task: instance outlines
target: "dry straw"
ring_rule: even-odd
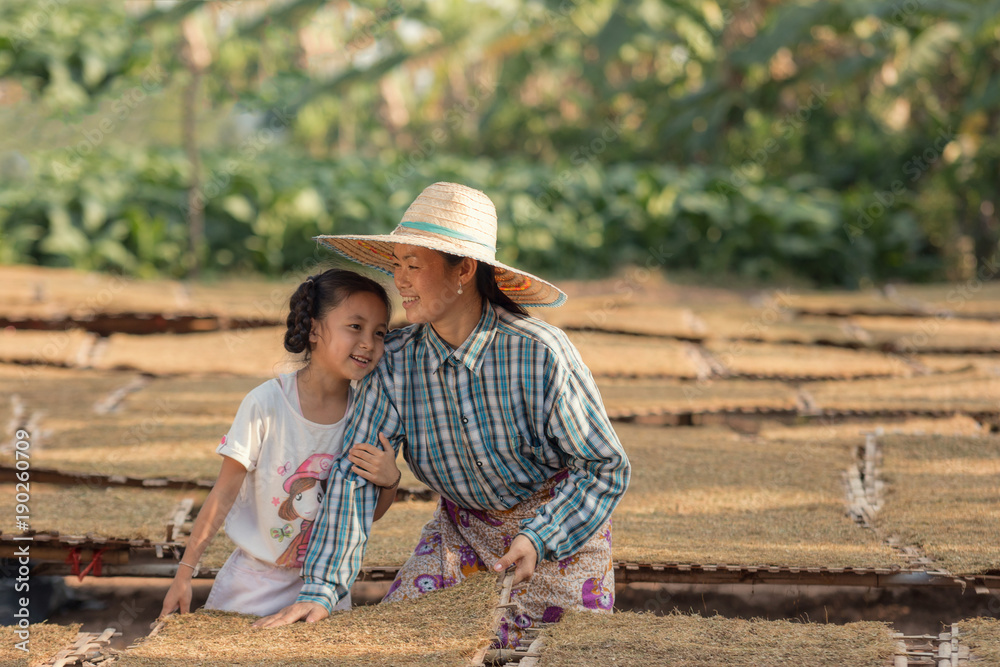
[[[976,284],[968,284],[964,286],[944,285],[904,285],[895,287],[895,291],[901,298],[915,300],[924,304],[929,312],[955,313],[963,317],[974,317],[995,318],[1000,317],[1000,286],[995,281]]]
[[[821,408],[835,410],[914,412],[977,412],[994,413],[1000,398],[1000,376],[978,371],[968,371],[961,373],[921,376],[909,378],[868,379],[855,381],[810,383],[806,387]]]
[[[899,421],[874,420],[819,423],[792,426],[774,421],[763,421],[756,435],[767,440],[777,440],[796,441],[808,443],[812,441],[855,438],[860,442],[864,434],[880,431],[890,435],[902,434],[919,435],[935,434],[942,435],[978,435],[983,433],[983,428],[976,420],[964,415],[955,415],[944,418],[910,418]]]
[[[600,378],[598,384],[608,414],[615,417],[649,414],[671,414],[728,411],[742,411],[751,412],[762,410],[794,411],[798,405],[796,391],[788,385],[778,382],[741,380],[714,380],[703,382],[683,382],[672,379],[622,379]]]
[[[140,391],[126,396],[122,403],[122,412],[140,415],[156,419],[162,415],[185,416],[211,416],[231,423],[243,399],[249,391],[268,380],[272,376],[248,377],[219,377],[190,376],[186,377],[157,378]]]
[[[997,490],[1000,486],[1000,438],[993,436],[973,437],[889,436],[878,439],[882,445],[884,478],[887,484],[883,508],[876,518],[876,527],[882,534],[898,536],[903,543],[921,547],[924,554],[954,574],[975,574],[1000,569],[1000,508],[997,502]]]
[[[94,366],[101,369],[132,369],[156,375],[228,374],[254,377],[271,375],[291,370],[292,359],[282,348],[283,326],[233,331],[183,334],[156,334],[148,335],[112,334],[108,340],[107,345],[95,361]]]
[[[744,342],[735,345],[732,341],[715,341],[705,344],[709,351],[732,373],[770,377],[801,378],[851,378],[861,376],[886,375],[909,375],[910,369],[904,362],[889,357],[879,352],[829,347]]]
[[[13,321],[19,318],[60,319],[69,316],[88,318],[100,313],[129,313],[162,315],[168,318],[180,315],[213,316],[228,320],[277,323],[283,320],[294,284],[277,285],[272,281],[249,278],[221,281],[212,285],[186,284],[170,280],[134,280],[97,273],[85,273],[76,270],[19,266],[0,267],[0,282],[5,288],[0,294],[0,314]]]
[[[135,379],[136,375],[129,373],[68,369],[44,366],[25,366],[0,364],[0,384],[4,389],[5,396],[17,395],[28,413],[41,412],[45,418],[58,417],[64,419],[88,419],[94,414],[94,405],[106,395]]]
[[[847,517],[841,475],[853,459],[855,439],[843,441],[769,441],[742,438],[723,428],[671,429],[618,424],[617,431],[632,463],[632,482],[613,516],[614,558],[639,562],[674,562],[707,564],[854,567],[885,567],[904,563],[893,551]]]
[[[542,664],[546,667],[575,667],[586,664],[603,664],[621,667],[647,667],[651,665],[670,665],[674,667],[759,667],[765,665],[808,665],[812,667],[883,667],[891,663],[895,645],[891,628],[883,623],[865,622],[840,625],[779,621],[728,619],[719,616],[707,618],[677,614],[662,616],[646,613],[620,613],[602,615],[581,611],[570,611],[561,622],[545,632]]]
[[[120,487],[103,489],[75,486],[36,485],[31,486],[31,528],[37,532],[58,532],[63,535],[92,535],[105,538],[163,540],[166,536],[166,525],[177,503],[184,498],[194,498],[197,507],[208,493],[204,490],[182,491]],[[0,493],[9,515],[13,515],[14,485],[0,485]]]
[[[1000,665],[1000,620],[992,617],[977,617],[963,620],[958,623],[960,633],[961,643],[969,646],[971,653],[977,659],[973,664],[990,665]]]
[[[972,370],[977,370],[995,375],[1000,375],[1000,355],[977,354],[973,355],[951,354],[928,354],[916,356],[916,360],[934,372],[948,373]]]
[[[80,330],[54,332],[6,329],[0,332],[0,362],[43,364],[67,367],[85,365],[96,339],[96,335]]]
[[[318,623],[299,623],[278,628],[257,630],[250,627],[254,617],[230,613],[201,611],[188,615],[168,617],[166,624],[158,634],[122,654],[120,664],[126,666],[167,664],[179,666],[237,664],[247,667],[261,665],[352,665],[405,667],[423,665],[465,665],[476,651],[492,637],[492,613],[499,597],[495,576],[483,573],[453,587],[425,595],[415,600],[356,608],[348,612],[338,612]]]
[[[698,376],[698,368],[693,362],[687,345],[676,341],[628,335],[590,332],[573,332],[568,336],[580,353],[584,362],[595,376],[662,377],[694,378]]]
[[[702,324],[689,309],[679,306],[667,306],[635,303],[629,300],[604,297],[591,297],[586,299],[572,300],[566,305],[554,311],[538,314],[548,322],[564,329],[594,330],[612,333],[633,334],[653,337],[657,336],[690,339],[702,339],[705,334]]]
[[[794,318],[784,309],[785,305],[781,301],[760,307],[738,306],[695,308],[695,314],[703,322],[708,338],[717,339],[752,340],[764,342],[809,344],[820,343],[855,346],[863,342],[856,332],[844,326],[843,318]]]
[[[805,313],[847,315],[857,313],[892,313],[905,314],[915,312],[916,306],[905,304],[891,299],[881,292],[872,290],[856,292],[808,293],[787,294],[783,298],[784,304],[791,309]]]
[[[893,345],[905,351],[915,348],[919,350],[971,350],[987,352],[1000,351],[1000,330],[995,322],[942,317],[936,318],[912,318],[855,316],[850,319],[851,323],[865,330],[869,334],[876,345]]]
[[[218,473],[221,461],[215,450],[222,435],[228,431],[230,423],[214,417],[165,415],[112,414],[94,415],[87,420],[52,418],[45,421],[47,433],[45,445],[32,455],[35,468],[51,468],[82,473],[144,477],[166,477],[194,480],[214,480]]]
[[[224,530],[220,530],[210,543],[203,553],[199,562],[199,566],[202,570],[210,568],[221,568],[222,566],[235,549],[235,545],[226,534]]]
[[[17,627],[4,625],[0,627],[0,665],[9,666],[31,666],[41,664],[61,650],[72,644],[80,630],[81,624],[65,626],[42,623],[30,625],[29,630],[28,654],[24,652],[14,646],[23,639],[16,633]]]
[[[378,521],[373,524],[365,556],[365,565],[380,566],[402,565],[409,557],[417,545],[422,528],[431,519],[438,504],[436,501],[425,501],[410,500],[402,502],[394,503],[388,512]]]

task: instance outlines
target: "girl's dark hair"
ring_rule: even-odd
[[[530,316],[526,309],[509,298],[499,287],[496,281],[494,267],[484,262],[477,262],[477,267],[475,280],[477,289],[482,296],[492,303],[500,306],[508,311],[526,316]],[[446,252],[438,251],[444,257],[447,264],[451,267],[457,266],[463,258]]]
[[[361,292],[369,292],[379,297],[386,306],[387,312],[391,317],[391,302],[385,288],[376,281],[349,270],[337,269],[330,269],[308,278],[297,288],[290,298],[290,311],[286,321],[286,330],[284,338],[284,348],[292,353],[306,352],[306,361],[310,353],[309,337],[314,319],[321,319],[332,309],[337,307],[351,295]]]

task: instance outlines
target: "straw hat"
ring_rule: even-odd
[[[502,264],[496,260],[497,213],[494,205],[485,193],[459,184],[440,182],[425,188],[405,212],[399,225],[388,235],[323,235],[314,238],[352,260],[393,275],[393,244],[400,243],[419,246],[477,260],[495,267],[496,281],[501,291],[518,304],[530,307],[558,306],[565,302],[567,296],[553,285],[535,276]]]

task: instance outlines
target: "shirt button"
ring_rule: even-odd
[[[463,416],[461,420],[463,424],[467,424],[468,423],[468,419],[464,417]]]
[[[477,466],[482,467],[482,461],[478,461],[476,462]]]

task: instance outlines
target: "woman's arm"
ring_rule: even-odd
[[[329,615],[338,601],[348,593],[359,571],[376,503],[376,487],[372,484],[358,485],[360,475],[352,470],[354,463],[349,456],[338,460],[331,472],[322,506],[316,520],[302,571],[303,585],[296,602],[273,615],[257,620],[252,627],[275,627],[302,620],[317,621]],[[365,443],[375,441],[376,434],[388,434],[389,438],[397,437],[401,430],[401,421],[385,387],[391,382],[391,370],[388,366],[390,340],[386,339],[387,351],[375,372],[366,377],[358,393],[361,401],[352,412],[344,436],[344,443]],[[395,457],[395,450],[389,445],[385,452],[392,450]]]
[[[545,442],[559,450],[561,460],[568,462],[569,476],[556,485],[554,497],[537,511],[535,516],[523,525],[520,533],[531,541],[539,560],[557,560],[576,553],[591,536],[607,521],[627,487],[630,477],[630,465],[624,449],[608,418],[592,375],[583,364],[556,363],[552,367],[554,380],[548,383],[545,409],[538,417],[537,432],[544,434]]]
[[[179,608],[181,613],[189,613],[192,595],[191,582],[195,567],[207,547],[222,525],[232,506],[239,492],[247,473],[246,467],[228,456],[224,456],[222,466],[217,480],[200,511],[193,526],[191,534],[171,586],[164,600],[160,615],[164,616]]]

